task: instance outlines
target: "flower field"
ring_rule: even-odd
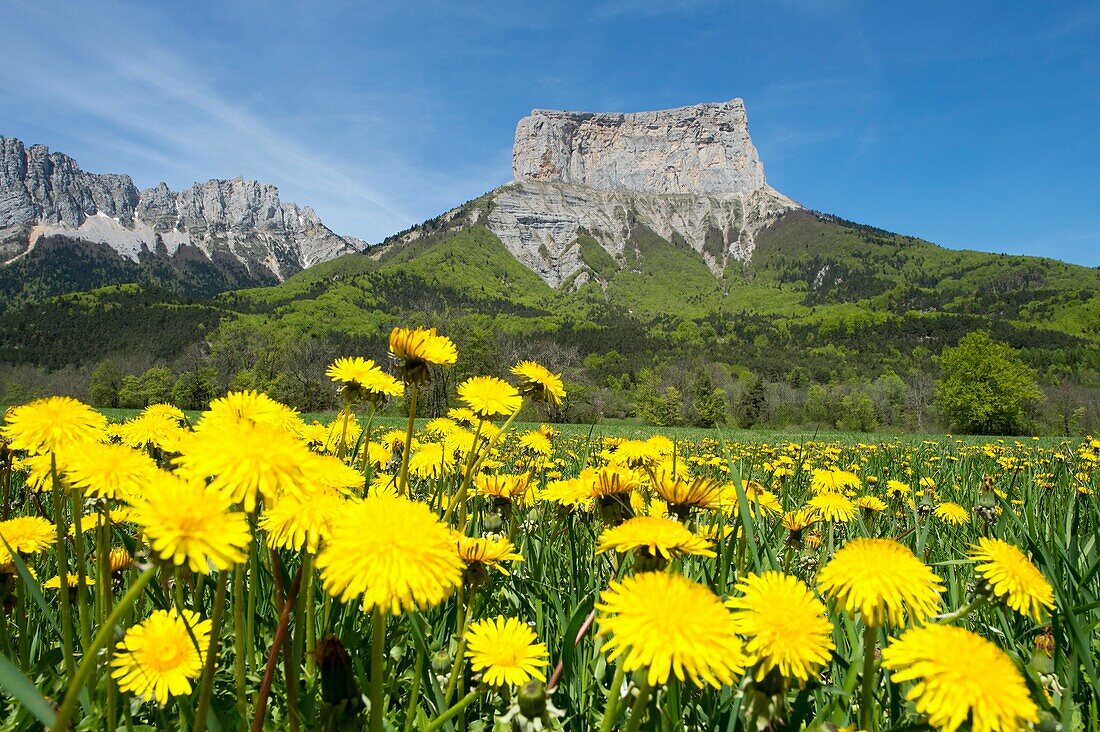
[[[427,381],[461,357],[450,340],[432,330],[398,328],[390,337],[390,364],[341,357],[328,371],[346,406],[328,422],[311,421],[259,392],[231,392],[194,419],[164,404],[117,423],[78,401],[59,396],[12,408],[0,427],[0,590],[5,614],[0,622],[0,709],[5,729],[572,730],[957,729],[1100,729],[1100,485],[1100,440],[969,439],[757,440],[714,431],[633,437],[518,423],[567,398],[560,375],[534,362],[518,362],[507,378],[477,377],[458,385],[457,406],[445,417],[416,422],[416,399]],[[404,398],[411,417],[400,427],[374,418],[382,402]]]

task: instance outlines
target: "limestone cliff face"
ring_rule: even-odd
[[[518,123],[513,152],[513,171],[516,182],[557,182],[605,191],[626,191],[655,194],[750,194],[765,187],[764,170],[748,131],[746,111],[741,99],[719,104],[704,104],[668,110],[625,114],[595,114],[537,109]]]
[[[699,254],[717,277],[732,263],[745,263],[752,257],[756,234],[783,213],[800,205],[768,186],[759,156],[749,134],[744,103],[739,98],[728,102],[630,114],[605,114],[536,110],[517,124],[513,153],[514,182],[491,193],[487,208],[472,216],[461,208],[440,217],[450,225],[484,222],[514,256],[553,286],[575,286],[597,276],[582,262],[578,237],[585,233],[595,239],[622,267],[627,266],[631,232],[638,226],[645,226],[667,240],[681,239]],[[398,241],[416,238],[420,233],[415,229]]]
[[[25,256],[42,237],[59,236],[105,244],[125,258],[136,262],[143,251],[160,251],[171,257],[186,246],[190,255],[196,249],[212,261],[237,261],[260,280],[283,278],[312,265],[361,248],[358,241],[340,237],[324,226],[312,208],[281,201],[276,186],[243,179],[211,180],[174,193],[164,183],[139,192],[128,175],[94,174],[83,171],[72,158],[37,144],[28,148],[18,139],[0,137],[0,265]]]

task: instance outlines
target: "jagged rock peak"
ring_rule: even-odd
[[[37,144],[28,148],[19,139],[0,137],[0,264],[17,259],[32,250],[39,237],[59,235],[107,244],[122,256],[137,262],[142,252],[163,248],[172,257],[183,246],[196,248],[209,258],[227,255],[251,270],[280,279],[312,265],[362,248],[360,240],[342,237],[329,230],[310,207],[282,201],[275,185],[238,177],[228,180],[214,179],[174,192],[164,183],[139,192],[128,175],[86,173],[72,158]]]
[[[657,194],[734,195],[749,194],[767,188],[763,166],[749,134],[744,102],[738,98],[727,102],[702,104],[666,110],[632,113],[596,113],[536,110],[518,122],[513,151],[513,171],[516,182],[557,182],[606,191],[626,191]]]

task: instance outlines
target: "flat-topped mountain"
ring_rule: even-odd
[[[552,286],[574,289],[590,281],[606,281],[606,275],[592,260],[610,258],[617,268],[628,268],[638,252],[635,240],[647,231],[668,242],[694,250],[717,277],[733,262],[742,267],[751,259],[758,233],[785,211],[801,207],[766,184],[763,166],[749,134],[744,103],[738,98],[729,102],[629,114],[605,114],[536,110],[517,124],[513,153],[514,182],[488,194],[481,206],[460,208],[443,215],[443,221],[459,227],[480,222],[496,235],[512,255]],[[415,229],[395,241],[407,244],[423,234]]]
[[[245,285],[275,283],[314,264],[363,249],[360,241],[338,236],[323,224],[312,208],[282,201],[275,185],[240,178],[208,181],[180,191],[171,191],[165,183],[140,191],[126,174],[94,174],[82,170],[74,159],[40,145],[26,146],[19,139],[0,137],[0,266],[6,269],[17,265],[25,286],[32,286],[38,266],[48,260],[51,267],[70,265],[106,273],[85,283],[78,274],[61,280],[93,286],[132,281],[142,269],[159,268],[164,276],[196,280],[198,290],[208,293]]]

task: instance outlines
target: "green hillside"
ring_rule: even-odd
[[[226,384],[293,387],[284,373],[291,368],[296,382],[321,381],[325,360],[350,351],[384,359],[385,336],[395,324],[434,324],[482,356],[470,368],[498,371],[517,356],[552,360],[612,412],[631,408],[627,396],[647,368],[684,392],[692,388],[692,374],[709,373],[733,394],[753,373],[778,384],[867,384],[885,374],[936,373],[935,356],[972,330],[983,329],[1016,348],[1048,385],[1076,384],[1094,397],[1100,384],[1100,271],[1047,259],[961,251],[806,211],[793,211],[759,234],[752,260],[715,277],[699,254],[679,240],[668,241],[640,225],[631,232],[624,256],[618,262],[583,232],[577,243],[586,269],[556,290],[512,256],[496,236],[481,224],[458,227],[437,220],[414,239],[398,239],[370,253],[348,255],[305,271],[278,285],[226,292],[206,299],[187,300],[153,287],[130,286],[25,301],[11,307],[0,325],[1,361],[57,368],[68,363],[89,367],[106,357],[141,356],[171,363],[182,353],[207,353]],[[330,392],[320,383],[309,386],[311,406],[323,406]]]

